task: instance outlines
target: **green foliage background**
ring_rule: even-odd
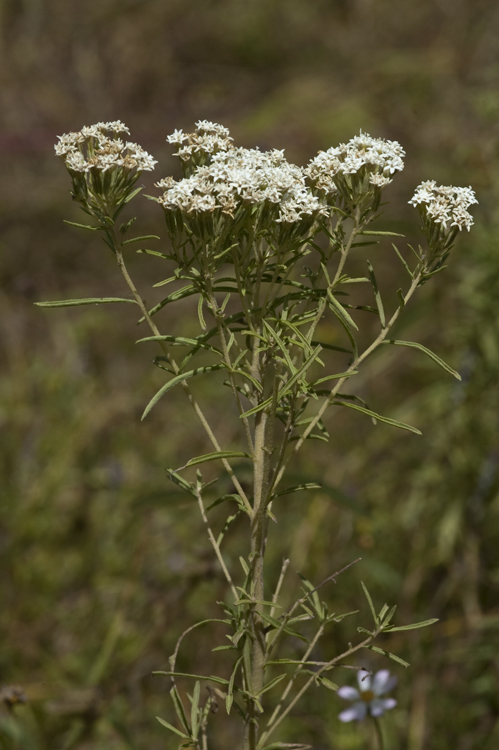
[[[295,470],[307,479],[323,481],[343,494],[309,493],[285,499],[271,545],[276,574],[283,555],[291,555],[290,583],[298,587],[296,570],[317,582],[357,557],[363,557],[327,594],[333,610],[366,609],[359,582],[362,577],[379,604],[399,602],[398,622],[440,617],[439,625],[387,640],[386,646],[411,662],[411,670],[392,667],[399,677],[398,708],[385,718],[389,747],[411,750],[493,750],[499,740],[499,439],[498,209],[499,7],[494,0],[249,0],[3,0],[0,6],[1,41],[0,320],[0,488],[0,683],[23,685],[29,703],[0,715],[0,746],[6,750],[157,750],[177,746],[153,718],[159,714],[169,719],[168,681],[150,674],[165,667],[177,635],[223,596],[224,584],[194,507],[167,484],[164,468],[206,451],[205,441],[181,396],[165,399],[143,424],[139,416],[162,377],[135,344],[134,310],[39,310],[34,300],[124,294],[111,254],[92,237],[62,225],[62,218],[81,220],[67,196],[70,180],[52,152],[55,135],[101,120],[123,119],[137,141],[161,160],[154,176],[143,175],[149,193],[154,180],[178,169],[164,138],[177,126],[189,130],[197,118],[223,122],[240,145],[285,148],[288,158],[302,165],[317,152],[363,131],[399,141],[407,151],[406,169],[387,191],[393,230],[415,236],[418,214],[406,204],[421,179],[475,187],[479,201],[473,232],[460,238],[448,270],[425,287],[396,334],[429,345],[464,375],[460,385],[415,352],[388,347],[370,361],[363,377],[363,395],[373,409],[418,426],[424,437],[400,433],[347,411],[331,420],[331,444],[311,443]],[[310,741],[317,750],[366,748],[364,728],[340,725],[336,717],[344,704],[332,693],[316,692],[287,725],[283,741]],[[199,393],[224,445],[230,443],[235,426],[225,418],[225,399],[208,378]],[[192,638],[184,664],[197,672],[211,671],[210,639]],[[148,258],[130,256],[131,269],[145,290],[166,273]],[[397,284],[392,254],[380,246],[376,259],[381,286]],[[142,233],[164,233],[159,211],[144,200]],[[221,711],[212,719],[219,747],[232,747],[236,741]],[[188,304],[170,314],[171,331],[188,332],[191,310]],[[352,636],[348,619],[323,648],[330,655]],[[235,559],[243,529],[237,528],[232,544]],[[352,681],[346,670],[334,678]],[[385,662],[366,659],[377,669]]]

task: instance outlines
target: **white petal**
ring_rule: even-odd
[[[349,722],[355,720],[360,720],[364,719],[367,713],[367,704],[364,702],[358,702],[349,708],[340,713],[338,718],[343,722]]]
[[[371,686],[371,674],[366,670],[360,670],[357,674],[357,678],[359,686],[362,692],[364,692],[372,689]]]
[[[369,711],[372,716],[377,717],[382,715],[385,711],[395,707],[397,704],[397,700],[391,699],[374,699],[369,705]]]
[[[376,696],[382,695],[390,691],[397,683],[397,678],[394,676],[390,676],[390,671],[385,669],[377,672],[374,677],[372,689]]]
[[[345,699],[354,701],[360,699],[360,695],[358,690],[352,687],[348,686],[343,686],[338,689],[337,693],[340,697]]]

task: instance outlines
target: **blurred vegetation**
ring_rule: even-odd
[[[333,611],[365,608],[358,581],[363,578],[379,602],[399,603],[399,622],[440,617],[438,626],[386,641],[413,665],[406,671],[392,665],[399,678],[398,708],[386,716],[388,747],[412,750],[493,750],[499,743],[499,437],[498,209],[499,5],[493,0],[272,0],[86,0],[4,0],[0,5],[0,77],[2,176],[0,183],[0,422],[2,430],[0,465],[0,683],[22,686],[28,702],[16,703],[4,691],[0,725],[1,750],[154,750],[175,745],[153,716],[169,717],[168,681],[150,674],[165,667],[178,633],[223,597],[224,585],[194,508],[167,486],[164,467],[207,447],[184,402],[172,397],[140,424],[141,410],[157,387],[159,375],[134,345],[136,320],[130,311],[40,311],[33,300],[124,293],[112,259],[96,240],[61,223],[80,218],[67,198],[68,178],[52,151],[55,136],[100,120],[123,119],[137,141],[161,160],[156,176],[178,170],[164,141],[167,134],[200,118],[223,122],[242,145],[285,148],[288,158],[302,165],[317,152],[360,131],[401,141],[407,152],[407,168],[387,193],[395,229],[414,237],[418,218],[406,202],[421,179],[474,187],[477,191],[476,228],[460,240],[448,270],[426,286],[397,333],[429,345],[463,373],[461,385],[413,352],[387,348],[368,365],[363,388],[372,408],[418,425],[424,438],[399,433],[346,412],[331,422],[332,443],[304,451],[297,469],[312,480],[322,479],[352,499],[346,506],[322,493],[289,499],[271,543],[276,573],[283,555],[291,554],[291,569],[318,581],[360,555],[363,559],[328,592]],[[310,741],[317,750],[366,748],[364,728],[338,724],[339,698],[317,692],[300,709],[281,734],[284,741]],[[191,639],[185,660],[196,671],[210,670],[210,651],[202,637]],[[144,290],[164,271],[142,255],[129,261]],[[215,422],[223,411],[223,397],[206,383],[200,395]],[[144,200],[144,232],[162,233],[160,212]],[[221,710],[212,723],[220,747],[235,745]],[[379,247],[380,284],[394,281],[392,254]],[[351,636],[347,619],[327,648],[331,654]],[[191,312],[187,305],[170,320],[171,330],[184,330]],[[233,426],[218,419],[217,431],[228,444]],[[375,669],[385,662],[367,659]]]

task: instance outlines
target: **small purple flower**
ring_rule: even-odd
[[[389,670],[380,670],[373,677],[365,670],[360,670],[357,675],[359,690],[349,686],[343,686],[336,692],[340,697],[354,702],[352,706],[346,709],[339,714],[340,721],[345,722],[364,719],[368,714],[374,717],[379,717],[387,710],[394,708],[398,704],[394,698],[383,698],[379,697],[390,691],[397,683],[397,678],[390,675]]]

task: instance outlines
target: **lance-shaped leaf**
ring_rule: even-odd
[[[194,689],[192,698],[191,711],[191,717],[192,737],[197,738],[199,730],[199,712],[198,712],[200,696],[200,683],[197,679]]]
[[[339,401],[335,400],[331,404],[344,406],[355,410],[365,414],[375,420],[380,421],[392,426],[421,435],[421,431],[412,426],[378,414],[368,409],[353,403],[346,401]]]
[[[166,721],[159,717],[155,717],[159,722],[161,724],[166,728],[183,738],[188,740],[191,739],[190,737],[173,726]]]
[[[217,348],[207,344],[203,341],[203,337],[195,338],[194,339],[181,336],[165,335],[160,335],[156,336],[151,336],[139,339],[136,343],[140,343],[154,341],[163,341],[179,346],[190,346],[205,349],[219,354],[222,352]]]
[[[229,714],[233,703],[234,697],[233,693],[234,691],[234,683],[237,671],[240,665],[243,660],[243,656],[240,656],[235,663],[230,677],[227,691],[226,702],[226,708],[227,714]]]
[[[460,374],[452,368],[432,351],[426,347],[419,343],[400,340],[386,339],[383,343],[414,348],[420,350],[430,358],[443,369],[460,381],[462,380]]]
[[[364,647],[366,648],[380,654],[381,654],[395,661],[400,664],[406,668],[410,666],[410,664],[401,658],[383,649],[369,644]]]
[[[94,231],[99,231],[99,230],[103,231],[103,227],[97,226],[87,225],[79,223],[66,220],[63,220],[63,222],[71,226],[74,226],[85,230]]]
[[[155,235],[142,235],[144,236],[134,237],[136,238],[131,238],[123,242],[122,245],[126,245],[147,240],[153,239],[160,240],[160,237]]]
[[[386,231],[363,230],[363,231],[358,232],[359,235],[380,236],[391,236],[404,237],[405,235],[394,232]]]
[[[225,367],[222,363],[215,365],[200,367],[194,369],[177,375],[169,381],[163,386],[159,390],[151,400],[144,411],[142,416],[142,420],[146,417],[156,403],[165,393],[178,384],[188,379],[197,375],[222,369]]]
[[[372,265],[369,260],[367,261],[369,277],[373,288],[377,308],[381,323],[383,330],[386,326],[386,322],[384,309],[383,304]]]
[[[187,718],[186,713],[177,689],[175,684],[170,691],[170,695],[172,699],[176,713],[180,721],[186,732],[190,734],[191,730]]]
[[[392,632],[408,630],[416,629],[429,626],[434,624],[438,622],[438,618],[434,618],[416,623],[403,626],[392,626],[385,628],[383,628],[383,632]]]
[[[279,491],[271,496],[274,498],[281,496],[286,495],[305,490],[316,489],[321,489],[322,485],[313,482],[305,483],[289,487],[285,489]]]
[[[136,301],[132,299],[111,297],[104,298],[92,298],[74,299],[54,301],[45,301],[33,303],[37,306],[45,308],[53,308],[74,306],[111,303],[127,303],[136,304]]]
[[[252,458],[248,453],[236,451],[220,451],[198,456],[188,461],[184,466],[180,467],[182,469],[215,460],[235,458]]]
[[[350,329],[352,328],[358,331],[358,327],[351,317],[345,309],[336,298],[332,292],[332,291],[328,289],[328,297],[330,301],[330,307],[335,314],[343,323],[346,326]]]

